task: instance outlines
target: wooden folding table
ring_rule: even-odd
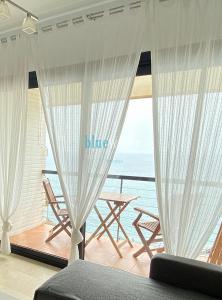
[[[96,205],[95,204],[94,208],[99,219],[101,223],[100,224],[94,232],[89,238],[86,242],[85,246],[87,246],[91,240],[95,237],[99,238],[106,233],[118,254],[121,259],[122,255],[120,251],[120,247],[127,241],[131,248],[133,246],[124,228],[120,221],[120,216],[122,213],[127,207],[131,201],[135,200],[140,196],[122,194],[118,193],[109,193],[105,192],[100,195],[99,200],[102,200],[106,202],[108,207],[110,211],[104,219]],[[115,222],[117,223],[119,228],[122,232],[126,240],[122,243],[118,245],[109,230],[109,227]]]

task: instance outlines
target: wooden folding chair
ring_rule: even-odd
[[[45,190],[49,205],[50,205],[55,217],[58,222],[49,232],[49,236],[46,240],[45,242],[49,242],[50,241],[64,230],[67,234],[67,235],[71,237],[71,231],[70,233],[71,225],[67,209],[62,209],[59,204],[63,204],[66,202],[64,201],[58,201],[57,198],[62,198],[62,196],[55,196],[52,189],[50,182],[48,179],[44,179],[46,180],[43,180],[43,185]]]
[[[133,254],[134,257],[137,257],[144,252],[147,252],[151,259],[153,255],[152,251],[163,252],[165,248],[161,247],[151,248],[151,244],[158,243],[162,242],[163,241],[160,230],[160,224],[159,217],[158,217],[147,211],[143,209],[139,208],[134,208],[135,210],[139,212],[139,213],[136,219],[134,220],[133,225],[135,228],[141,240],[143,245],[138,251]],[[153,220],[145,222],[140,221],[140,220],[144,213],[147,216]],[[150,232],[150,236],[148,240],[144,237],[142,230],[146,230]]]
[[[219,230],[215,241],[210,254],[208,260],[209,263],[215,264],[222,265],[222,223]]]

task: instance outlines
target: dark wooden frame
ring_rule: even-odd
[[[150,75],[151,73],[151,52],[149,51],[147,52],[142,52],[141,54],[139,63],[137,71],[136,76]],[[29,89],[36,88],[38,88],[38,84],[36,72],[34,71],[30,72],[29,73]]]

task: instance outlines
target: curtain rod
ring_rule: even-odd
[[[140,8],[145,1],[143,0],[136,0],[138,1],[133,1],[128,4],[125,4],[112,7],[107,9],[95,11],[91,13],[85,14],[78,16],[52,24],[48,24],[39,28],[44,32],[51,31],[53,30],[53,26],[55,26],[58,28],[67,27],[70,23],[74,23],[72,24],[77,25],[85,22],[85,20],[95,21],[105,16],[105,13],[108,12],[108,16],[111,16],[115,14],[123,13],[126,8],[130,10],[132,10]]]
[[[6,0],[7,2],[11,4],[11,5],[24,12],[27,14],[29,14],[37,20],[39,20],[39,19],[36,15],[31,12],[27,10],[21,6],[17,4],[11,0]]]
[[[105,16],[105,12],[108,12],[108,15],[111,16],[115,14],[122,13],[127,8],[131,10],[137,9],[141,7],[142,5],[146,0],[135,0],[127,3],[121,4],[123,5],[110,6],[110,8],[104,9],[98,9],[98,11],[95,11],[91,13],[82,14],[82,15],[74,17],[70,16],[75,13],[76,15],[76,11],[71,12],[71,14],[69,11],[69,19],[63,20],[56,22],[53,24],[48,24],[44,25],[41,23],[44,23],[49,20],[49,19],[43,19],[39,21],[39,29],[43,32],[48,32],[53,30],[53,27],[60,29],[67,27],[71,22],[73,25],[77,25],[86,21],[84,20],[94,21]],[[0,31],[0,39],[1,43],[6,43],[7,39],[14,40],[18,37],[20,36],[21,27],[16,27],[18,28],[11,29],[3,32],[1,33]],[[50,18],[50,21],[52,21],[58,19],[58,15]],[[87,9],[81,9],[81,11],[82,11]],[[12,0],[8,0],[6,1],[10,1]],[[101,2],[100,5],[101,7]]]

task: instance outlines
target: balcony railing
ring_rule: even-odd
[[[133,242],[140,242],[136,232],[132,225],[132,223],[135,218],[137,214],[134,210],[134,207],[142,207],[150,211],[155,214],[158,214],[157,202],[155,184],[155,178],[153,177],[132,176],[126,175],[111,175],[109,174],[106,181],[104,186],[103,191],[125,193],[139,196],[138,200],[133,201],[127,208],[125,212],[121,216],[121,222],[124,226],[127,231]],[[95,230],[100,223],[96,214],[93,210],[87,219],[86,226],[86,232],[91,233]],[[49,170],[43,170],[42,173],[48,176],[51,181],[53,188],[57,194],[61,194],[61,190],[58,190],[59,180],[52,177],[57,175],[57,171]],[[209,253],[212,246],[216,237],[218,229],[219,224],[215,229],[203,251],[203,254]],[[112,234],[118,239],[123,237],[120,234],[119,229],[117,225],[113,225],[111,229]],[[105,215],[107,214],[108,210],[104,201],[100,201],[100,203],[98,204],[100,212]],[[50,220],[50,212],[48,212],[47,215]]]
[[[132,225],[133,220],[135,219],[137,214],[134,210],[134,207],[142,207],[148,209],[152,212],[157,214],[157,207],[155,187],[155,178],[153,177],[136,176],[122,175],[113,175],[109,174],[102,191],[124,193],[139,196],[138,200],[133,201],[127,208],[125,212],[121,216],[121,222],[131,238],[135,242],[140,242],[136,232]],[[95,212],[93,210],[89,216],[86,223],[86,233],[92,233],[96,229],[99,224],[98,218]],[[56,194],[61,194],[61,190],[58,189],[59,183],[57,176],[57,171],[51,170],[43,170],[42,173],[48,176],[50,180],[53,188]],[[104,201],[99,201],[98,206],[100,212],[105,216],[109,210]],[[113,224],[110,230],[114,236],[118,239],[122,238],[121,234],[117,225]],[[48,207],[47,218],[52,222],[52,215]]]

